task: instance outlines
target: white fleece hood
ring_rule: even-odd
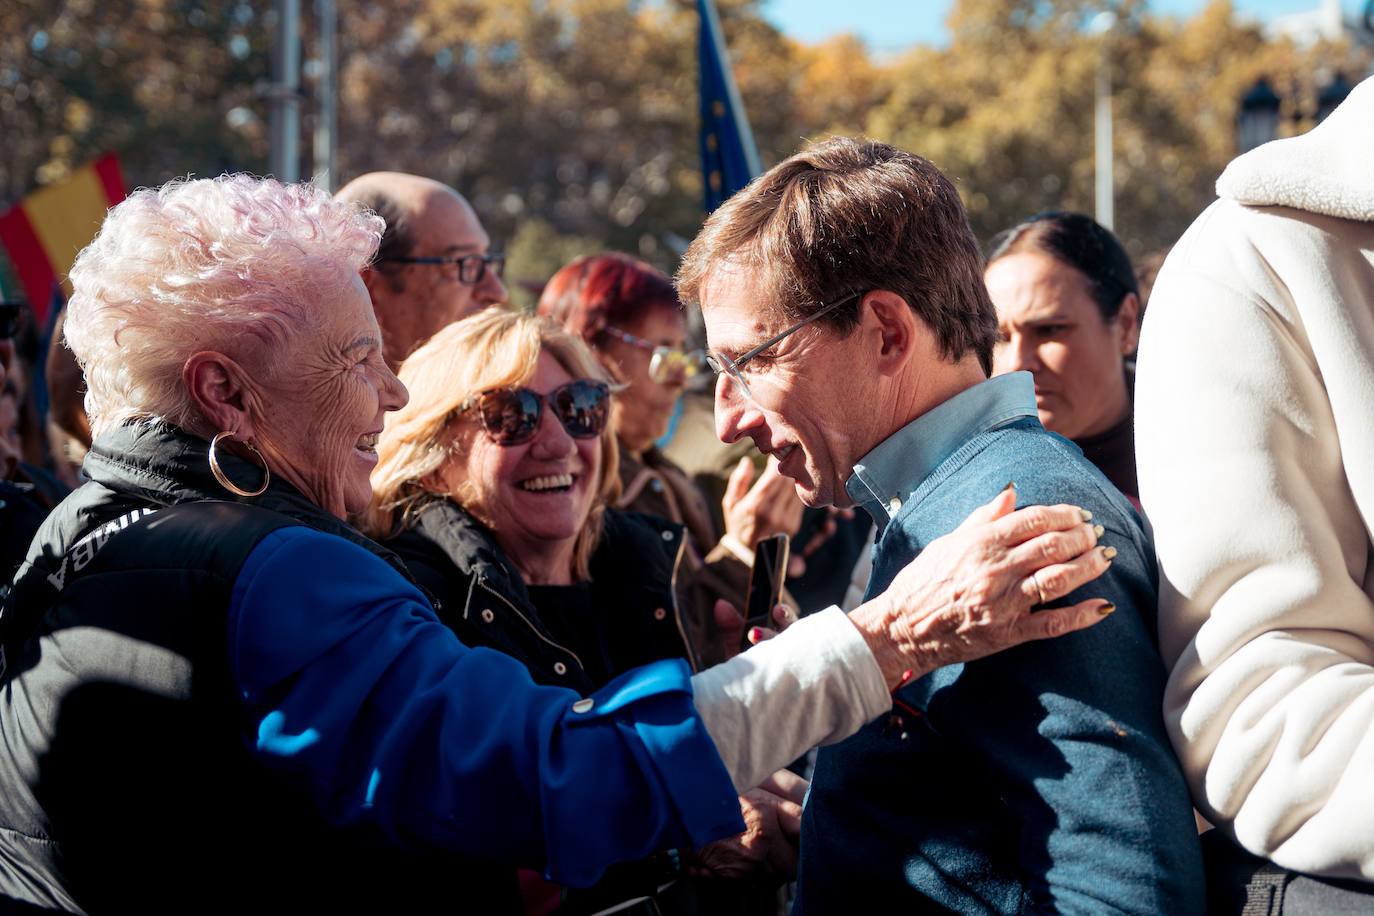
[[[1267,143],[1233,160],[1216,183],[1217,196],[1251,206],[1282,206],[1333,217],[1374,223],[1374,76],[1361,82],[1329,117],[1307,134]]]
[[[1159,647],[1170,669],[1163,714],[1198,809],[1249,851],[1297,872],[1374,883],[1374,465],[1374,82],[1365,80],[1325,122],[1306,135],[1268,143],[1234,160],[1217,183],[1219,196],[1174,246],[1154,287],[1143,329],[1136,379],[1135,434],[1141,499],[1153,525],[1160,570]]]

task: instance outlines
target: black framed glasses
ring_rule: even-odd
[[[480,255],[476,254],[446,256],[395,256],[378,259],[385,262],[394,263],[450,266],[456,266],[458,280],[465,284],[474,285],[480,282],[489,269],[498,279],[504,278],[505,254],[499,251]]]
[[[0,339],[7,339],[17,336],[21,328],[24,305],[19,302],[7,302],[0,302]]]
[[[860,296],[861,292],[856,291],[848,294],[842,298],[824,306],[808,317],[752,348],[735,360],[717,351],[706,350],[706,363],[717,375],[726,374],[739,386],[746,398],[753,400],[752,394],[742,371],[744,365],[768,349],[800,330]]]
[[[601,434],[607,424],[610,392],[607,383],[586,379],[578,379],[558,387],[544,395],[524,387],[492,389],[474,396],[462,405],[460,412],[476,408],[485,431],[492,441],[501,446],[513,446],[527,442],[534,437],[542,418],[543,407],[547,403],[570,437],[577,439],[590,439]]]
[[[652,352],[648,373],[655,382],[663,383],[675,380],[683,380],[693,377],[706,366],[706,353],[701,350],[687,351],[656,344],[648,340],[611,326],[607,326],[602,330],[607,334],[629,344]]]

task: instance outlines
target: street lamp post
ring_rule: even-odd
[[[1098,36],[1098,62],[1095,87],[1095,108],[1094,125],[1095,147],[1095,215],[1098,223],[1109,230],[1114,229],[1114,172],[1111,62],[1106,37],[1116,25],[1116,15],[1109,10],[1097,14],[1090,23],[1089,32]]]
[[[300,0],[277,0],[277,29],[271,95],[270,148],[270,171],[281,182],[296,182],[299,177],[300,91],[300,49],[299,38]]]
[[[337,12],[334,0],[316,0],[316,9],[319,25],[320,61],[321,65],[317,83],[317,101],[316,120],[313,143],[314,165],[314,179],[326,192],[334,189],[337,142]]]
[[[1318,96],[1317,123],[1321,122],[1344,101],[1353,88],[1341,73],[1337,73],[1329,83],[1323,87]]]
[[[1243,153],[1276,138],[1278,134],[1281,100],[1264,78],[1260,78],[1241,99],[1238,116],[1238,152]]]

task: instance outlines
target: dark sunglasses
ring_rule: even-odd
[[[595,438],[605,429],[608,417],[609,387],[603,382],[579,379],[560,386],[544,395],[524,387],[495,389],[480,393],[462,405],[461,411],[476,408],[484,429],[493,442],[502,446],[512,446],[528,442],[539,428],[544,404],[548,403],[570,437],[577,439]]]

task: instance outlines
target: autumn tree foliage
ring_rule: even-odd
[[[1219,0],[1184,21],[1154,15],[1145,0],[957,0],[949,18],[949,45],[875,56],[853,35],[802,46],[768,23],[762,0],[718,0],[739,84],[766,167],[811,140],[838,133],[870,135],[927,155],[955,178],[982,238],[1040,209],[1091,209],[1093,196],[1093,86],[1099,66],[1109,67],[1114,88],[1116,227],[1135,254],[1166,247],[1210,200],[1215,177],[1234,152],[1239,98],[1258,76],[1267,75],[1286,97],[1288,131],[1310,126],[1317,83],[1338,69],[1352,79],[1368,71],[1367,55],[1345,46],[1300,49],[1268,39]],[[462,190],[509,252],[516,296],[525,299],[568,256],[604,248],[625,249],[672,269],[678,249],[703,219],[696,133],[696,12],[690,0],[338,0],[340,41],[338,182],[375,168],[426,174]],[[267,169],[268,73],[275,12],[268,0],[5,0],[0,11],[0,204],[11,202],[107,150],[119,151],[130,185],[154,185],[179,175]],[[304,174],[308,174],[317,66],[312,3],[303,6]],[[1096,35],[1085,26],[1105,6],[1116,12],[1116,28]]]

